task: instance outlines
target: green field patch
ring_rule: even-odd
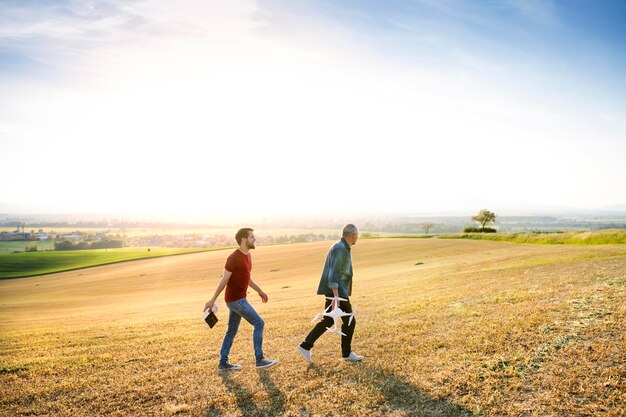
[[[199,252],[219,250],[225,248],[198,248],[194,249],[180,248],[150,247],[150,249],[142,247],[138,248],[124,248],[89,250],[71,251],[58,251],[0,254],[0,278],[17,278],[48,274],[97,266],[127,261]]]
[[[17,251],[18,252],[24,252],[27,247],[31,247],[36,246],[38,251],[54,250],[54,241],[43,241],[6,241],[0,242],[0,254],[12,253]]]
[[[502,241],[518,243],[544,244],[565,245],[589,245],[612,244],[626,244],[626,230],[616,229],[598,231],[583,231],[556,233],[488,233],[490,234],[476,233],[450,234],[438,235],[442,239],[464,239],[481,240]]]

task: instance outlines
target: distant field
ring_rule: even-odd
[[[315,293],[329,242],[260,246],[253,253],[253,278],[269,294],[269,302],[263,305],[253,291],[248,298],[265,320],[265,355],[281,359],[278,367],[265,371],[254,370],[250,325],[243,321],[229,358],[245,367],[237,373],[220,375],[216,372],[219,348],[227,325],[227,310],[220,296],[217,327],[210,329],[201,320],[201,309],[219,280],[228,251],[199,253],[129,262],[40,277],[0,281],[0,416],[267,416],[416,416],[467,417],[622,416],[626,405],[626,245],[520,245],[504,242],[432,239],[364,239],[352,249],[355,273],[353,303],[358,309],[353,349],[366,357],[359,365],[340,361],[340,337],[325,333],[313,349],[314,366],[308,366],[294,350],[312,327],[311,319],[322,307],[322,298]]]
[[[30,227],[26,227],[24,231],[28,233],[33,230],[37,233],[39,229],[43,229],[43,233],[59,233],[63,234],[65,233],[69,234],[75,231],[79,231],[87,233],[95,233],[106,232],[110,230],[118,231],[121,229],[99,228],[77,228],[75,227],[71,228],[49,227],[38,227],[34,228]],[[12,232],[16,231],[16,227],[0,227],[0,232]]]
[[[519,243],[548,244],[587,245],[612,244],[626,244],[626,230],[618,229],[610,229],[612,230],[590,231],[583,231],[556,233],[481,233],[450,234],[438,235],[442,239],[468,239],[481,240],[504,241]]]
[[[360,234],[360,238],[389,238],[412,239],[427,239],[432,238],[436,236],[435,234],[394,234],[388,233],[390,234],[373,233],[365,232]]]
[[[133,237],[155,235],[182,235],[189,234],[212,235],[232,235],[233,241],[237,228],[199,228],[195,229],[181,228],[169,228],[165,227],[149,228],[144,227],[134,228],[78,228],[74,227],[62,228],[58,228],[42,227],[43,233],[58,233],[63,234],[78,231],[85,233],[104,233],[125,235],[129,237]],[[329,229],[281,228],[255,228],[255,234],[262,236],[271,236],[296,235],[310,233],[330,235],[335,235],[339,232],[335,229]],[[11,232],[15,231],[15,227],[0,227],[0,232]],[[31,230],[27,227],[24,231],[28,232]],[[38,231],[39,227],[34,230]]]
[[[125,248],[67,251],[39,252],[0,254],[0,278],[19,278],[52,273],[132,260],[189,253],[223,249],[221,248],[209,248],[191,249],[152,247],[150,248]]]
[[[3,241],[0,244],[0,254],[5,253],[11,253],[15,251],[24,251],[26,247],[36,245],[39,251],[52,250],[54,249],[54,241]]]

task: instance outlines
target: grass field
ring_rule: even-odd
[[[38,251],[54,250],[54,241],[4,241],[0,243],[0,254],[11,253],[15,251],[19,251],[24,252],[26,247],[37,246]]]
[[[610,230],[592,231],[580,231],[553,233],[478,233],[448,234],[440,235],[439,238],[484,240],[501,241],[520,243],[547,244],[586,245],[611,244],[626,244],[626,230],[618,229],[608,229]]]
[[[216,371],[219,348],[226,328],[227,312],[221,299],[218,325],[210,330],[202,321],[201,308],[219,280],[227,252],[209,252],[136,261],[40,277],[0,281],[0,415],[182,416],[623,416],[626,405],[626,245],[579,246],[529,245],[487,241],[428,239],[375,239],[359,241],[352,251],[355,273],[353,304],[359,308],[353,350],[367,357],[359,365],[341,362],[338,335],[324,334],[313,350],[314,366],[307,365],[294,349],[312,327],[311,317],[322,308],[322,298],[314,295],[329,242],[259,247],[253,254],[253,277],[271,297],[265,305],[253,293],[248,297],[266,321],[264,349],[268,357],[281,359],[277,367],[264,371],[254,370],[250,326],[243,322],[231,353],[231,361],[245,365],[241,372],[220,376]]]
[[[223,248],[207,248],[195,249],[152,247],[148,248],[131,247],[125,248],[87,250],[18,253],[4,254],[0,253],[0,278],[12,278],[27,277],[77,269],[132,260],[190,253],[203,251],[218,250]]]

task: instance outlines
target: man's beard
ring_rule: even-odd
[[[255,249],[255,244],[253,243],[247,243],[246,241],[246,245],[248,249]]]

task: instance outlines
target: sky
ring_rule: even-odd
[[[624,207],[626,200],[626,7],[625,1],[475,0],[257,0],[196,0],[0,1],[0,213],[142,213],[181,221],[254,215],[281,217],[339,213],[474,213],[484,208],[500,213]]]

